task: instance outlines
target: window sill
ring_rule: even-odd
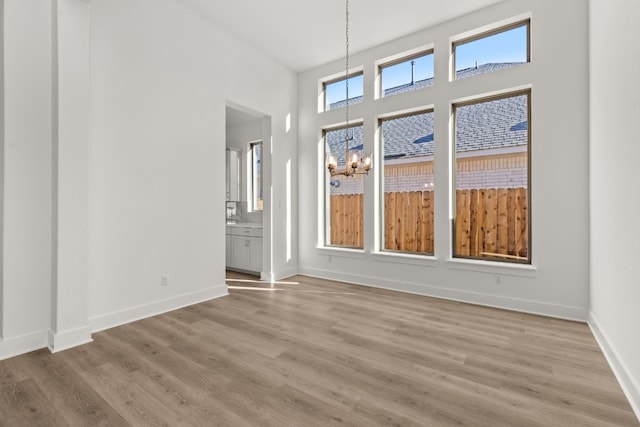
[[[408,253],[400,253],[380,251],[372,254],[372,259],[376,261],[400,264],[405,264],[429,267],[437,267],[439,262],[437,258],[433,256],[421,255],[416,255]]]
[[[451,258],[446,260],[448,268],[467,271],[495,274],[537,278],[537,267],[533,265],[525,264],[505,263],[490,261],[472,260],[455,258]]]
[[[361,259],[365,259],[366,255],[365,251],[362,249],[355,249],[335,247],[321,246],[315,248],[320,255],[335,256],[348,258]]]

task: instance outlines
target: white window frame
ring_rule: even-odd
[[[450,260],[455,262],[460,261],[464,262],[468,261],[498,265],[515,265],[532,266],[532,256],[532,181],[532,160],[531,151],[532,139],[531,135],[532,111],[531,101],[532,97],[532,88],[528,86],[523,88],[515,88],[494,93],[475,96],[451,102],[451,120],[450,135],[451,157],[450,169],[451,173],[450,180],[450,195],[449,199],[450,213],[452,220],[449,234],[451,239]],[[482,257],[462,256],[455,253],[456,237],[456,195],[457,187],[456,183],[457,169],[456,161],[458,157],[456,153],[456,108],[523,95],[527,95],[527,144],[526,148],[527,158],[527,260],[505,257],[492,257],[486,258]]]

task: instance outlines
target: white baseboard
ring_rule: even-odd
[[[639,421],[640,421],[640,383],[632,376],[623,360],[618,357],[618,353],[604,331],[600,328],[599,324],[593,315],[593,313],[589,313],[589,319],[588,324],[595,338],[628,400]]]
[[[588,318],[588,312],[586,308],[567,306],[535,301],[466,291],[440,287],[419,283],[413,283],[402,281],[395,281],[373,277],[338,272],[334,271],[304,267],[300,267],[299,274],[315,277],[402,292],[425,296],[433,297],[486,306],[576,321],[586,322]]]
[[[88,320],[91,326],[92,332],[97,332],[138,320],[171,311],[191,305],[228,295],[228,289],[226,283],[200,291],[182,295],[168,299],[126,309],[119,311],[92,317]]]
[[[263,281],[268,282],[272,282],[276,279],[274,279],[275,275],[273,273],[269,273],[261,272],[260,276],[260,280]]]
[[[273,281],[277,281],[286,279],[288,278],[299,274],[299,272],[298,268],[292,268],[280,271],[274,273]]]
[[[48,336],[48,347],[52,354],[74,347],[91,342],[92,342],[91,334],[92,330],[90,325],[86,325],[86,326],[72,330],[65,331],[57,333],[53,333],[53,331],[49,331]]]
[[[292,268],[280,271],[268,273],[262,272],[260,275],[260,280],[267,282],[273,282],[285,279],[299,274],[298,268]]]
[[[0,341],[0,360],[8,359],[9,358],[47,347],[48,331],[40,331],[16,337],[6,338]]]

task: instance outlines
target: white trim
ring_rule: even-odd
[[[270,273],[261,272],[260,275],[260,280],[262,281],[269,282],[273,282],[275,281],[275,277],[274,273],[270,272]],[[229,270],[229,267],[226,268]]]
[[[278,272],[276,272],[271,274],[272,279],[271,282],[281,281],[282,280],[295,276],[299,274],[299,271],[297,267],[293,268],[286,269]]]
[[[300,274],[308,276],[372,287],[443,299],[527,313],[568,320],[585,322],[588,315],[586,308],[562,305],[545,302],[487,294],[447,288],[423,283],[415,283],[404,281],[396,281],[361,275],[344,273],[316,268],[300,267]]]
[[[371,254],[371,259],[378,262],[387,262],[401,264],[408,264],[429,267],[437,267],[439,264],[439,260],[435,256],[429,255],[421,255],[405,252],[384,251],[380,250]]]
[[[446,260],[447,266],[449,268],[459,270],[493,274],[497,274],[524,277],[537,277],[537,268],[535,265],[482,260],[458,258],[451,258]]]
[[[362,259],[366,259],[366,252],[362,249],[354,249],[338,247],[320,246],[316,247],[317,253],[320,255],[333,256],[349,258]]]
[[[86,325],[86,326],[72,330],[65,331],[60,333],[55,333],[52,331],[48,331],[48,347],[51,353],[55,353],[84,344],[92,342],[91,333],[91,325]]]
[[[228,295],[228,289],[226,284],[223,284],[195,292],[126,309],[119,311],[92,317],[89,319],[93,333],[128,323],[164,313],[188,306],[214,299]]]
[[[453,50],[453,44],[457,43],[463,40],[483,35],[507,26],[514,25],[532,19],[532,11],[523,13],[490,23],[449,37],[449,44]],[[530,39],[528,43],[531,43]]]
[[[9,358],[47,347],[48,331],[44,330],[16,337],[6,338],[0,341],[0,360],[8,359]]]
[[[601,328],[593,313],[590,310],[589,314],[588,325],[592,332],[595,339],[603,353],[630,404],[631,408],[640,422],[640,384],[633,376],[622,359],[618,357],[618,353],[607,336]]]
[[[533,91],[533,84],[527,82],[527,84],[487,91],[465,96],[450,100],[449,103],[451,113],[453,114],[453,107],[460,104],[474,103],[482,103],[492,101],[488,98],[499,97],[509,98],[508,97],[523,95],[525,91]],[[455,133],[450,132],[454,142],[453,148],[455,146]],[[455,126],[454,122],[451,126]]]
[[[427,105],[412,107],[404,109],[381,113],[376,116],[376,126],[380,127],[379,126],[379,121],[385,121],[407,117],[405,116],[417,115],[433,113],[435,114],[435,104],[427,104]],[[423,157],[421,156],[416,156],[412,158]]]

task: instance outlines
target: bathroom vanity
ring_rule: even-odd
[[[260,274],[262,270],[263,253],[262,246],[263,241],[262,236],[262,224],[254,223],[237,223],[226,225],[226,266],[228,269],[251,273]]]

